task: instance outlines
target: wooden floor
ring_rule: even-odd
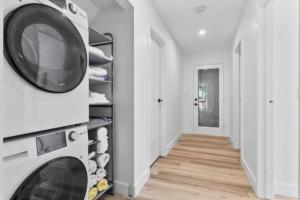
[[[189,135],[184,135],[175,146],[168,156],[164,158],[160,158],[151,169],[151,177],[136,200],[255,200],[257,199],[240,164],[240,152],[233,149],[227,138]],[[130,198],[121,197],[117,196],[103,198],[106,200],[126,200]],[[286,200],[289,198],[280,197],[280,200]]]

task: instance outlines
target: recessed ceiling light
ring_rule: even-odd
[[[197,6],[195,9],[196,13],[200,14],[204,13],[207,9],[207,6],[205,5],[199,5],[201,6]]]
[[[199,35],[202,36],[206,35],[206,33],[207,33],[205,29],[201,29],[200,31],[199,29]]]

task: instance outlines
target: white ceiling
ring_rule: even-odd
[[[152,0],[154,4],[174,38],[185,53],[220,50],[228,49],[232,41],[235,32],[239,24],[239,22],[247,0]],[[195,10],[196,7],[202,5],[207,5],[207,10],[202,14],[198,14]],[[203,37],[199,37],[198,30],[203,28],[207,30],[207,34]]]

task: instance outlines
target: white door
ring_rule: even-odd
[[[150,124],[149,122],[150,138],[150,165],[151,165],[157,160],[160,155],[160,101],[160,47],[158,43],[154,40],[151,37],[150,44],[150,93],[149,98],[150,102],[149,106],[150,106],[149,110],[150,114],[149,118]]]
[[[196,66],[194,69],[194,133],[199,134],[215,136],[223,136],[223,103],[224,99],[223,92],[223,69],[222,65],[204,65],[200,66]]]

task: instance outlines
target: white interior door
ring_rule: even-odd
[[[223,92],[223,70],[222,65],[205,65],[201,66],[196,66],[194,69],[194,134],[200,134],[216,136],[223,136],[223,103],[224,99]]]
[[[150,110],[149,108],[150,116],[149,122],[150,138],[150,165],[151,165],[157,160],[160,155],[160,101],[160,47],[158,43],[153,39],[151,37],[150,44],[150,93],[149,97],[150,101]]]

